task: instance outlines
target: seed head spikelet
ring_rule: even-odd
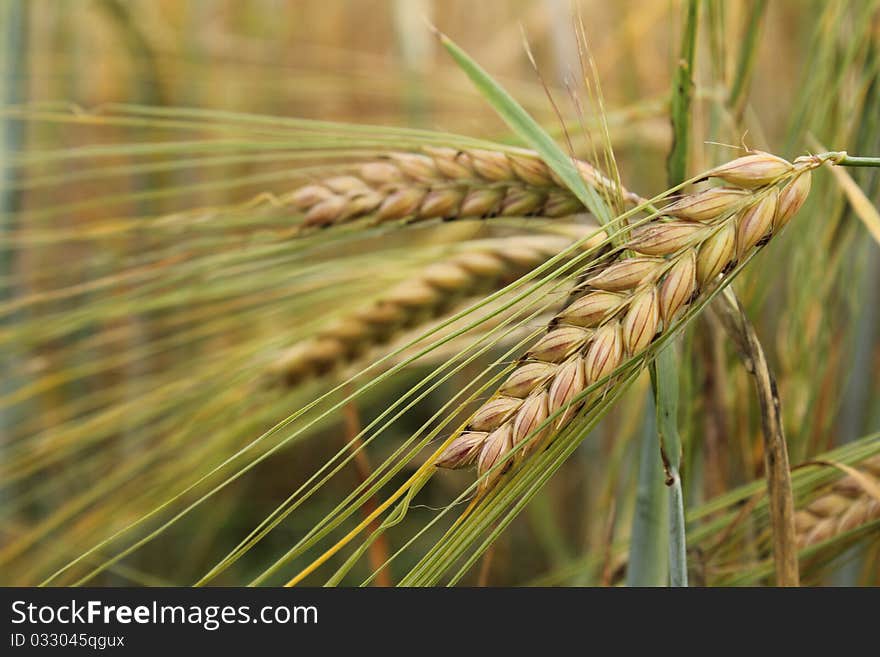
[[[762,151],[753,151],[747,155],[736,159],[717,167],[709,172],[709,176],[718,178],[732,185],[742,188],[754,188],[769,184],[792,171],[793,165],[782,158]]]
[[[549,415],[558,412],[552,426],[541,427],[539,441],[546,441],[572,421],[578,408],[588,402],[581,393],[607,377],[606,385],[592,394],[597,395],[614,384],[614,372],[625,360],[645,354],[656,337],[671,329],[690,306],[721,282],[736,263],[747,259],[784,225],[803,202],[809,189],[810,170],[823,162],[809,159],[792,164],[768,154],[754,153],[711,171],[709,175],[743,187],[718,187],[683,197],[663,210],[665,214],[636,229],[615,258],[597,271],[591,272],[568,305],[555,316],[545,334],[527,351],[498,393],[476,411],[463,437],[454,439],[450,449],[454,452],[472,448],[473,430],[489,436],[509,425],[517,447],[524,443],[523,454],[531,451],[530,438],[522,434],[526,429],[537,430],[536,418],[544,417],[544,398]],[[477,461],[478,477],[489,471],[484,464],[498,462],[503,440],[497,438],[488,453],[493,458]],[[499,480],[499,470],[493,470],[491,480],[482,480],[483,491]],[[462,467],[460,461],[436,464],[445,467]]]

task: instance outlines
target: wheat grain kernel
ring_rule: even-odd
[[[549,389],[549,412],[553,413],[560,409],[568,407],[555,421],[555,428],[563,427],[574,415],[577,409],[575,405],[569,406],[574,398],[586,388],[586,378],[584,360],[577,354],[564,363],[554,377]]]
[[[786,185],[780,193],[776,213],[773,220],[773,231],[776,232],[786,225],[791,218],[796,214],[806,200],[809,194],[811,186],[811,171],[804,171]]]
[[[672,322],[676,314],[692,297],[696,289],[696,267],[694,251],[690,249],[674,263],[665,276],[659,291],[660,310],[664,325],[668,327]]]
[[[620,325],[618,321],[611,321],[598,329],[584,359],[584,364],[586,379],[588,385],[595,383],[612,372],[617,368],[621,361],[623,352]]]
[[[712,280],[728,266],[735,257],[736,249],[736,223],[732,219],[723,224],[720,228],[700,246],[697,259],[697,280],[700,288]]]
[[[482,476],[488,472],[506,456],[512,450],[512,427],[510,423],[505,424],[491,432],[485,441],[478,458],[477,469],[478,476]],[[480,492],[490,489],[511,465],[510,459],[505,465],[496,469],[485,479],[480,484]]]
[[[581,328],[573,326],[561,326],[546,333],[529,351],[529,356],[535,359],[553,363],[560,363],[570,355],[584,346],[591,336],[590,332]]]
[[[539,433],[532,435],[535,430],[549,417],[548,393],[541,388],[536,394],[531,395],[526,399],[514,418],[512,425],[512,441],[514,449],[520,446],[528,439],[527,443],[523,447],[523,455],[533,451],[549,433],[549,427],[545,427]]]
[[[782,158],[762,151],[754,151],[749,154],[726,163],[710,171],[710,176],[719,178],[731,184],[745,188],[754,188],[768,184],[789,173],[793,170],[793,165]]]
[[[628,354],[633,355],[639,352],[650,344],[656,334],[659,324],[660,315],[657,290],[654,286],[648,286],[634,296],[630,304],[629,309],[622,323],[622,332],[625,350]]]
[[[777,209],[778,191],[773,188],[767,195],[752,206],[744,210],[738,222],[737,233],[737,256],[740,260],[750,250],[771,230],[773,219]]]
[[[484,403],[476,412],[473,416],[468,427],[471,430],[482,431],[491,431],[509,418],[519,409],[524,400],[518,398],[503,396],[499,396],[491,399]]]
[[[514,397],[525,398],[550,378],[558,369],[558,365],[539,361],[522,364],[514,370],[499,390],[501,394]]]
[[[487,432],[464,432],[455,438],[440,455],[435,462],[435,466],[450,469],[458,469],[468,467],[475,463],[488,436]]]
[[[603,291],[595,291],[586,294],[573,302],[556,316],[559,320],[568,324],[588,328],[595,326],[619,309],[623,305],[625,298],[619,294]]]
[[[685,197],[665,208],[663,213],[682,219],[702,222],[714,220],[740,206],[749,195],[748,191],[739,188],[719,187],[705,190]]]
[[[702,224],[694,222],[678,221],[652,223],[640,229],[634,233],[633,238],[625,247],[643,255],[656,256],[670,255],[694,243],[706,234],[707,227]]]
[[[665,261],[661,258],[656,258],[636,256],[611,264],[590,277],[585,281],[589,286],[611,292],[617,292],[632,289],[658,276]]]

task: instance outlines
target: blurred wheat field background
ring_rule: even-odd
[[[521,135],[513,132],[428,27],[427,20],[448,35],[569,152],[644,199],[742,154],[741,145],[794,159],[829,149],[867,156],[880,155],[880,2],[512,0],[280,1],[3,0],[2,7],[2,188],[0,192],[0,488],[0,582],[4,585],[279,585],[296,579],[310,585],[662,585],[668,582],[669,498],[659,454],[652,384],[645,364],[619,370],[619,383],[556,444],[471,515],[473,474],[442,469],[421,480],[436,449],[490,396],[592,266],[604,266],[607,250],[581,203],[565,190],[535,193],[535,170]],[[877,169],[825,167],[813,171],[811,195],[795,219],[751,259],[731,285],[766,354],[788,449],[800,583],[880,586],[880,219]],[[672,382],[658,375],[659,401],[674,390],[678,408],[671,420],[680,438],[687,569],[691,585],[722,586],[779,584],[765,462],[766,419],[751,374],[720,314],[711,308],[691,317],[663,352],[675,359]],[[399,175],[364,163],[391,162],[424,185],[423,168],[458,164],[463,152],[485,180],[514,160],[528,180],[455,192],[494,209],[459,215],[395,199],[385,222],[368,223],[380,200],[359,214],[351,210],[365,177]],[[683,151],[687,174],[673,182],[669,154]],[[640,202],[608,193],[612,216]],[[672,120],[683,97],[691,98],[686,128]],[[693,68],[681,55],[693,27]],[[453,201],[441,194],[429,197],[436,208]]]

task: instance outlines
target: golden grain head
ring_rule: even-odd
[[[669,329],[701,292],[760,245],[800,207],[810,187],[806,165],[797,168],[782,159],[756,152],[712,171],[712,176],[740,186],[711,188],[685,197],[665,209],[676,218],[660,217],[633,231],[631,239],[621,247],[617,261],[603,262],[576,286],[580,294],[555,317],[547,332],[537,341],[494,396],[475,413],[469,429],[492,433],[510,425],[512,442],[518,445],[550,415],[560,413],[552,427],[541,430],[541,440],[563,429],[583,404],[582,393],[595,383],[612,375],[627,357],[643,355],[660,332]],[[501,432],[492,447],[483,446],[487,463],[499,457],[494,450],[507,439]],[[638,255],[628,257],[627,249]]]
[[[288,385],[296,385],[306,378],[331,371],[339,364],[349,363],[366,352],[368,346],[385,343],[403,328],[413,327],[447,312],[456,304],[470,296],[501,287],[508,282],[515,280],[564,250],[590,227],[584,227],[572,232],[570,237],[555,235],[519,236],[478,243],[476,247],[456,253],[447,260],[436,262],[386,291],[381,298],[364,307],[355,309],[321,331],[271,368],[274,377]],[[322,344],[325,350],[332,346],[334,353],[322,357],[318,349]],[[312,367],[319,362],[327,366]],[[523,378],[525,373],[513,373]],[[553,369],[545,363],[542,368]]]
[[[296,208],[301,210],[309,208],[334,196],[333,192],[325,186],[312,184],[301,187],[296,190],[289,197],[290,203]]]
[[[391,303],[408,308],[416,308],[430,306],[436,303],[441,297],[440,292],[423,280],[413,279],[403,282],[390,290],[387,294],[386,299]]]

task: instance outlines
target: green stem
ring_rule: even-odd
[[[687,159],[689,150],[690,132],[689,128],[693,87],[692,73],[694,65],[698,8],[698,0],[690,0],[688,5],[680,59],[674,75],[672,100],[671,101],[671,118],[673,130],[673,144],[667,162],[668,177],[670,185],[681,183],[687,176]]]
[[[673,469],[669,468],[672,481],[670,488],[669,515],[670,520],[669,527],[669,583],[671,587],[688,587],[685,521],[683,503],[683,496],[680,476],[677,468]]]
[[[750,82],[758,47],[756,47],[761,26],[766,14],[767,0],[754,0],[749,15],[745,34],[739,56],[734,80],[728,100],[728,106],[733,109],[738,122],[740,122],[748,95],[745,92]]]
[[[661,460],[656,457],[657,433],[653,397],[649,396],[646,406],[644,428],[639,447],[640,455],[635,509],[632,524],[627,572],[627,586],[663,586],[667,583],[668,521],[668,496],[664,482],[664,475]]]
[[[671,586],[687,586],[686,546],[682,490],[679,471],[681,455],[681,448],[677,424],[679,372],[675,348],[671,344],[660,351],[651,367],[651,374],[657,414],[657,430],[667,485],[670,489],[668,509],[669,527],[667,544],[669,568],[669,581]],[[691,108],[698,14],[698,0],[689,0],[687,7],[679,62],[675,72],[671,108],[671,118],[674,140],[667,162],[669,184],[675,186],[687,178],[687,161],[689,152]]]
[[[677,423],[679,387],[679,368],[673,342],[658,352],[655,362],[650,366],[657,413],[657,430],[667,485],[670,489],[668,512],[669,522],[668,554],[669,570],[669,581],[671,586],[687,586],[686,545],[683,500],[680,475],[681,446]],[[691,105],[694,84],[692,78],[695,58],[699,0],[689,0],[687,8],[679,62],[675,72],[671,108],[671,117],[674,140],[667,162],[669,184],[674,187],[686,179],[690,137]]]
[[[880,157],[850,156],[844,152],[841,158],[834,163],[839,166],[858,167],[880,167]]]
[[[668,553],[669,557],[669,581],[671,586],[678,587],[687,586],[687,571],[685,525],[683,498],[680,475],[682,448],[677,423],[679,399],[679,379],[678,356],[673,342],[660,350],[651,368],[652,382],[655,391],[657,432],[660,442],[660,451],[670,493],[668,509],[669,527]]]

